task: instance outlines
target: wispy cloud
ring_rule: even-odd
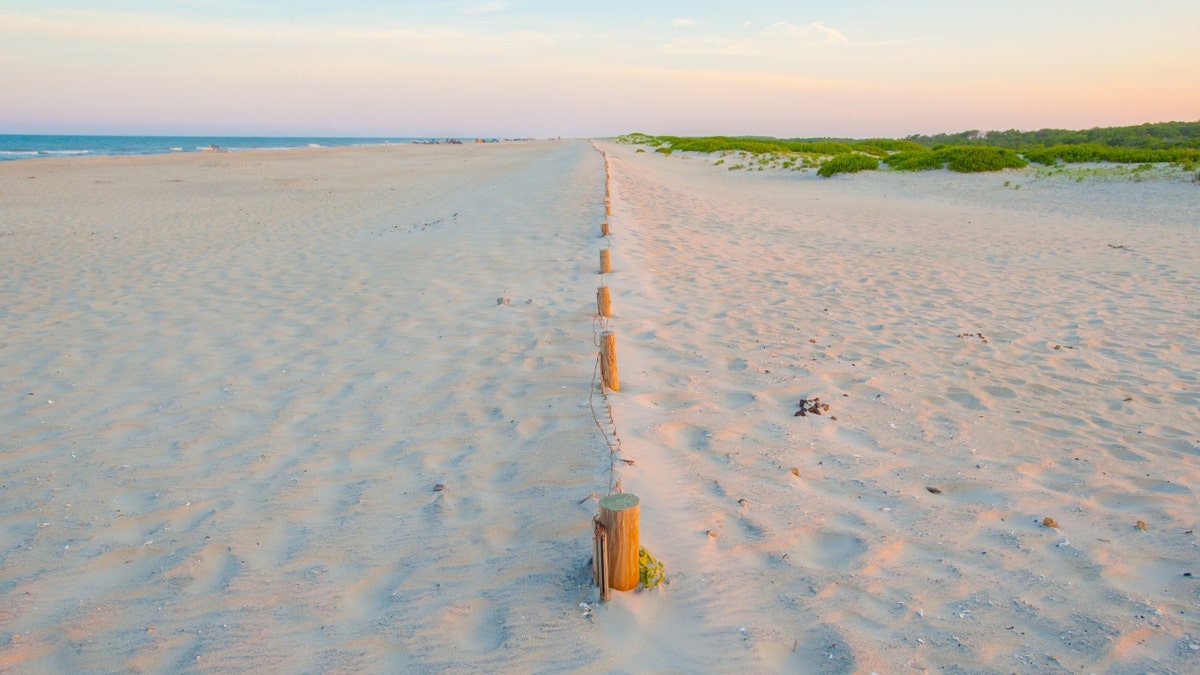
[[[722,31],[699,31],[677,34],[658,46],[661,53],[674,56],[688,56],[711,67],[713,61],[725,61],[727,67],[753,66],[769,72],[777,65],[817,54],[827,48],[853,45],[848,37],[840,31],[819,21],[806,24],[779,22],[757,28],[748,24],[739,29]]]
[[[851,41],[842,33],[835,29],[825,26],[823,22],[819,21],[809,25],[814,29],[824,33],[827,37],[826,44],[838,43],[848,43]]]
[[[838,44],[848,44],[850,41],[844,33],[825,25],[821,20],[807,24],[795,24],[784,22],[778,22],[770,25],[765,29],[764,33],[771,36],[783,36],[807,43],[818,42],[825,45]]]

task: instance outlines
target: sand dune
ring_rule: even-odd
[[[0,671],[652,672],[1189,671],[1200,665],[1200,590],[1196,523],[1200,490],[1199,193],[1193,184],[891,173],[820,180],[810,174],[730,172],[701,158],[639,154],[630,146],[577,141],[27,161],[0,163],[0,429]],[[596,604],[588,566],[595,499],[616,480],[642,498],[642,543],[666,564],[669,584]],[[603,398],[594,392],[596,249],[608,244],[622,389]],[[611,240],[597,238],[604,211],[604,157],[611,164]],[[612,464],[603,429],[635,464]],[[798,417],[799,400],[818,397],[828,409]]]

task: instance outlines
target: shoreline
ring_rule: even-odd
[[[326,137],[304,136],[147,136],[99,135],[0,134],[0,162],[34,159],[122,156],[148,156],[224,152],[280,151],[315,148],[362,148],[413,145],[460,145],[464,144],[526,142],[534,139],[504,139],[476,137],[465,138],[449,137]]]

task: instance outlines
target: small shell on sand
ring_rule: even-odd
[[[1042,525],[1045,527],[1057,529],[1059,526],[1057,522],[1054,518],[1050,517],[1045,517],[1042,521]]]

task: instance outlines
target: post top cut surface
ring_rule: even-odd
[[[614,493],[601,498],[599,505],[603,508],[615,511],[623,510],[637,506],[640,502],[639,498],[635,495],[627,493]]]

